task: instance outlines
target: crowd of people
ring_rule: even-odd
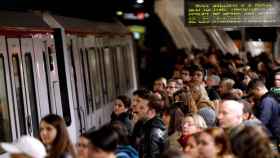
[[[270,56],[264,53],[256,57],[247,56],[246,61],[238,55],[224,54],[217,50],[207,52],[197,51],[183,56],[175,66],[172,77],[168,80],[164,77],[156,78],[152,89],[142,88],[134,91],[131,98],[124,95],[116,97],[110,122],[98,129],[84,133],[80,137],[76,147],[72,145],[67,132],[64,120],[59,116],[51,114],[43,118],[40,123],[40,140],[28,136],[23,136],[15,144],[1,143],[2,148],[11,154],[13,158],[23,157],[32,158],[62,158],[66,157],[77,158],[193,158],[274,158],[279,157],[280,129],[280,72],[271,60]]]

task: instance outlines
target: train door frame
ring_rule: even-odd
[[[106,111],[106,107],[109,102],[109,99],[107,86],[107,75],[105,72],[105,63],[104,59],[105,50],[106,46],[110,46],[106,42],[107,37],[103,37],[105,36],[101,37],[98,37],[96,40],[97,47],[96,56],[98,63],[99,66],[98,67],[100,74],[99,72],[100,77],[102,94],[104,95],[101,96],[101,103],[99,107],[95,109],[98,120],[98,126],[100,126],[106,122],[106,120],[104,114],[105,112],[108,116],[108,111]]]
[[[16,126],[17,128],[16,119],[14,113],[15,110],[13,104],[12,87],[10,86],[11,84],[10,68],[9,63],[8,50],[6,41],[6,37],[4,36],[0,36],[0,55],[2,55],[4,61],[3,61],[5,73],[6,89],[6,96],[8,100],[7,99],[9,114],[9,119],[11,135],[10,137],[11,137],[9,141],[16,140],[17,136],[17,131],[18,133]],[[1,130],[3,130],[2,128]]]
[[[50,106],[50,113],[54,113],[63,116],[62,103],[61,98],[60,85],[58,72],[57,61],[57,53],[55,47],[55,42],[53,38],[47,38],[43,49],[45,50],[43,53],[45,60],[46,64],[45,69],[48,80],[47,79],[47,84],[49,88],[50,98],[51,102],[49,108]]]
[[[27,90],[27,86],[26,71],[24,67],[25,67],[23,60],[23,53],[21,47],[21,38],[9,37],[7,39],[9,62],[9,63],[12,82],[13,96],[14,103],[15,109],[15,113],[17,125],[17,132],[18,136],[28,134],[32,135],[31,134],[33,133],[32,128],[32,122],[30,116],[31,116],[30,107],[30,101],[29,99],[30,97]]]
[[[72,66],[70,78],[71,78],[71,88],[73,92],[73,101],[74,105],[75,121],[77,129],[80,133],[82,133],[86,131],[86,126],[85,109],[83,105],[85,105],[84,100],[84,88],[82,84],[83,79],[81,78],[83,77],[81,71],[81,65],[80,60],[81,62],[79,51],[79,37],[76,35],[67,35],[67,46],[69,54],[69,57],[71,61],[71,66]]]
[[[91,77],[89,58],[90,49],[95,48],[95,50],[97,46],[96,44],[96,40],[94,36],[86,36],[81,43],[80,47],[82,51],[83,49],[82,56],[83,64],[84,84],[85,100],[86,116],[85,116],[87,124],[88,125],[87,128],[88,129],[92,127],[96,127],[97,128],[98,121],[98,117],[96,113],[96,105],[95,90],[92,88],[94,88],[92,84]],[[88,89],[85,88],[87,87]]]
[[[39,100],[38,89],[38,81],[36,73],[34,66],[36,66],[35,61],[34,48],[33,43],[33,39],[31,38],[22,38],[20,39],[21,47],[21,54],[24,76],[25,86],[26,84],[25,90],[26,92],[28,116],[27,115],[28,121],[27,119],[28,126],[31,126],[32,128],[29,127],[29,134],[31,134],[35,136],[39,136],[39,127],[40,115],[41,107],[38,100]],[[33,80],[33,83],[27,83]],[[33,72],[29,72],[28,68]],[[28,67],[29,64],[32,67]],[[32,90],[30,92],[30,89],[34,89]],[[30,87],[30,86],[34,86],[35,87]],[[36,96],[31,96],[34,95]],[[31,100],[34,99],[33,101]]]
[[[53,91],[51,88],[48,77],[49,77],[48,73],[48,69],[50,66],[48,62],[46,61],[50,59],[46,57],[47,49],[47,42],[50,38],[47,36],[43,38],[34,36],[33,38],[34,52],[36,69],[38,89],[38,99],[41,111],[40,112],[40,116],[43,117],[51,112],[52,106],[53,95]]]

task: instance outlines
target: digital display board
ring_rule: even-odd
[[[271,27],[274,26],[280,26],[280,0],[185,0],[185,22],[187,26],[241,26],[252,27],[257,26],[255,27],[267,26]]]

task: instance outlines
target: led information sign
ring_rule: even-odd
[[[185,0],[185,17],[186,25],[191,26],[280,26],[280,1],[276,0]]]

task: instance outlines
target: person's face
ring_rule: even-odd
[[[170,82],[167,84],[166,91],[168,96],[172,97],[175,92],[177,91],[176,84],[175,82]]]
[[[169,114],[165,113],[163,113],[162,118],[162,120],[166,128],[167,127],[168,129],[170,121],[171,117]]]
[[[198,131],[197,127],[195,125],[194,121],[192,117],[186,117],[182,122],[182,135],[189,135],[194,133]]]
[[[55,139],[57,134],[57,130],[53,125],[49,124],[44,121],[43,120],[40,124],[40,138],[41,138],[43,143],[46,145],[52,145],[52,144]]]
[[[198,89],[195,89],[191,90],[191,95],[193,99],[193,100],[197,102],[200,98],[200,92],[199,94]]]
[[[192,136],[188,139],[187,144],[183,149],[183,152],[188,156],[192,158],[198,158],[199,156],[198,149],[198,145],[194,137]]]
[[[132,109],[134,117],[136,117],[136,120],[142,119],[142,118],[146,117],[146,115],[148,111],[148,100],[141,98],[140,97],[136,95],[137,96],[133,96],[132,99]]]
[[[218,63],[216,56],[213,54],[212,53],[209,57],[208,61],[210,61],[208,62],[214,65],[217,65]]]
[[[278,75],[275,75],[274,80],[275,87],[279,87],[280,89],[280,74],[276,74]]]
[[[181,73],[182,79],[184,82],[189,82],[191,80],[190,73],[189,71],[184,70],[183,69]]]
[[[159,91],[164,90],[164,85],[162,81],[160,80],[156,80],[154,83],[153,87],[153,91]]]
[[[191,78],[192,76],[192,81],[195,83],[202,83],[203,81],[203,73],[200,71],[196,71],[192,74]]]
[[[242,81],[243,84],[248,85],[251,80],[250,76],[249,75],[245,75],[243,80]]]
[[[220,93],[220,94],[224,94],[227,93],[228,90],[224,82],[223,82],[219,85],[219,89],[218,89]]]
[[[220,127],[224,128],[228,128],[233,127],[239,124],[239,120],[240,120],[242,116],[239,116],[235,111],[231,109],[229,103],[225,102],[223,102],[220,104],[220,108],[218,116],[219,124]]]
[[[88,139],[84,137],[80,137],[78,142],[77,145],[77,150],[79,158],[88,158],[89,156],[88,157],[89,153],[89,143],[90,143]]]
[[[219,150],[216,146],[213,138],[208,134],[204,132],[202,132],[199,136],[198,140],[198,144],[199,156],[201,158],[216,158],[218,154]]]
[[[177,79],[177,78],[181,78],[181,74],[180,71],[176,70],[175,71],[174,69],[172,78]]]
[[[123,113],[127,111],[127,109],[123,103],[120,99],[116,99],[114,106],[114,113],[117,115],[121,115],[119,114]]]

